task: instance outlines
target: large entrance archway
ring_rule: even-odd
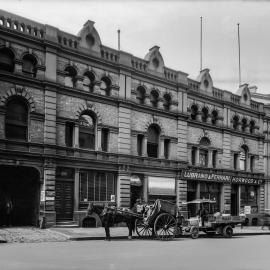
[[[4,220],[3,215],[5,214],[3,208],[3,202],[6,200],[11,200],[13,207],[10,216],[10,225],[15,226],[37,225],[39,212],[40,176],[38,170],[32,167],[12,166],[8,166],[0,165],[0,187],[1,201],[2,207],[0,207],[2,214],[1,212],[0,226],[3,225]]]

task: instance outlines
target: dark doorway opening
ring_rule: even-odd
[[[232,185],[231,188],[231,215],[238,215],[238,185]]]
[[[10,212],[10,226],[24,226],[31,225],[35,226],[38,224],[39,208],[40,183],[39,181],[40,177],[39,173],[37,169],[31,167],[13,166],[0,166],[0,193],[1,197],[0,204],[0,209],[1,214],[0,221],[0,225],[5,225],[5,201],[10,200],[12,204],[12,209]]]
[[[143,199],[143,188],[144,187],[140,186],[131,185],[130,188],[130,207],[132,208],[136,202],[137,199]]]

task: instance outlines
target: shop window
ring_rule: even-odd
[[[196,152],[197,148],[196,147],[192,147],[191,152],[191,161],[192,165],[196,165]]]
[[[66,122],[65,127],[65,142],[66,146],[71,147],[73,146],[73,139],[74,127],[74,123],[68,122]]]
[[[254,134],[255,130],[255,121],[251,120],[250,122],[249,129],[250,133],[253,134]]]
[[[105,95],[108,96],[112,95],[111,94],[111,81],[108,77],[104,77],[101,79],[101,83],[100,88],[105,91]]]
[[[156,108],[158,107],[158,101],[159,95],[157,91],[156,90],[152,90],[150,94],[150,101],[153,107]]]
[[[215,109],[212,113],[211,117],[211,121],[213,125],[217,125],[218,117],[218,113]]]
[[[249,185],[241,185],[241,206],[249,205],[253,206],[257,206],[258,202],[258,188],[257,186]]]
[[[92,171],[84,171],[80,172],[80,201],[83,202],[96,201],[96,202],[100,201],[104,202],[107,201],[111,201],[111,195],[115,195],[115,186],[116,182],[115,179],[115,175],[112,173]]]
[[[245,171],[247,168],[247,158],[248,150],[246,146],[242,146],[241,149],[239,159],[239,169]]]
[[[77,72],[75,68],[71,66],[67,66],[69,67],[66,67],[65,72],[65,86],[76,88],[77,78]]]
[[[165,139],[164,142],[164,155],[165,159],[169,159],[170,145],[170,139]]]
[[[147,151],[148,157],[152,157],[157,158],[158,156],[159,137],[159,130],[157,126],[156,125],[152,125],[148,128],[147,139]]]
[[[91,149],[95,149],[95,133],[96,129],[95,124],[95,118],[87,114],[83,114],[80,116],[79,123],[79,147],[82,148]]]
[[[215,168],[216,168],[217,164],[217,150],[213,150],[212,155],[212,167]]]
[[[239,121],[239,117],[236,115],[235,115],[232,120],[232,125],[234,130],[237,130],[238,129]]]
[[[193,104],[191,107],[191,119],[193,120],[197,120],[198,113],[198,109],[197,105]]]
[[[37,62],[36,58],[32,55],[30,54],[28,54],[24,56],[22,60],[22,70],[23,74],[24,74],[31,77],[35,78],[36,77],[37,69]]]
[[[171,106],[172,100],[171,101],[171,96],[169,94],[165,94],[163,98],[164,100],[163,106],[166,111],[169,111]]]
[[[86,91],[90,91],[89,92],[93,93],[95,84],[95,77],[93,73],[88,71],[84,73],[83,85],[83,89]]]
[[[136,94],[136,98],[138,103],[141,104],[145,104],[145,98],[146,92],[144,87],[140,86],[137,88]]]
[[[105,128],[104,127],[101,131],[101,145],[102,151],[108,152],[106,151],[108,151],[109,137],[109,129]]]
[[[208,150],[202,149],[200,149],[199,152],[199,162],[200,166],[205,167],[209,166],[208,165]]]
[[[137,152],[139,156],[142,156],[143,154],[143,145],[144,135],[140,134],[138,134],[137,137]]]
[[[6,48],[4,48],[0,50],[0,70],[4,70],[9,72],[13,72],[14,70],[14,58],[15,58],[13,53],[10,49]]]
[[[217,202],[212,204],[208,204],[209,209],[207,210],[211,213],[218,212],[220,209],[220,195],[221,185],[218,183],[200,182],[200,198],[203,199],[209,199]]]
[[[28,107],[23,99],[19,98],[14,98],[10,100],[9,100],[7,104],[6,116],[5,125],[5,134],[7,139],[12,139],[27,140],[28,132]]]
[[[207,122],[208,114],[208,109],[204,107],[202,110],[202,122],[206,123]]]
[[[251,172],[254,172],[255,162],[255,157],[254,156],[250,156],[250,168]]]

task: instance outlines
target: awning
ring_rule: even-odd
[[[149,194],[154,195],[161,195],[174,196],[176,195],[175,188],[175,178],[170,178],[152,177],[148,177],[148,190]]]
[[[142,186],[142,182],[139,176],[137,175],[131,175],[130,181],[130,185],[137,186]]]

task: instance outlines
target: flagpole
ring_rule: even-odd
[[[120,29],[117,30],[118,34],[118,51],[120,51]]]
[[[200,72],[202,69],[202,15],[200,18]]]
[[[238,54],[239,58],[238,56],[239,72],[239,87],[241,84],[241,62],[240,47],[240,28],[239,30],[240,26],[240,23],[237,24],[238,30]]]

